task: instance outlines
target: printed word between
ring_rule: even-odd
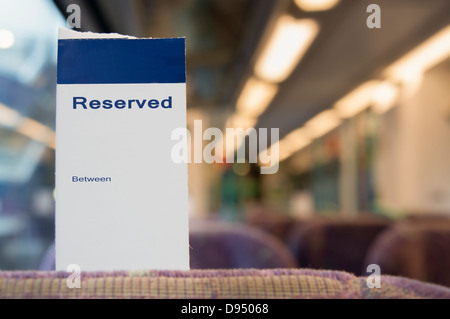
[[[84,177],[72,176],[72,182],[81,182],[79,183],[88,182],[86,183],[93,182],[97,183],[101,182],[103,183],[106,182],[111,182],[111,177]]]

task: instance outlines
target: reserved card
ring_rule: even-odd
[[[163,39],[141,39],[116,35],[80,33],[60,28],[58,53],[56,155],[56,270],[65,270],[69,264],[79,265],[82,270],[106,270],[189,269],[187,163],[175,163],[171,158],[172,141],[171,134],[175,128],[186,128],[186,95],[185,38]]]

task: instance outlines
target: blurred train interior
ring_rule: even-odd
[[[268,137],[266,145],[259,145],[258,152],[276,155],[269,164],[249,160],[250,135],[225,137],[237,142],[231,157],[244,147],[244,160],[228,163],[223,160],[231,150],[216,148],[217,161],[188,163],[189,176],[191,269],[227,268],[305,268],[341,270],[365,276],[369,264],[379,265],[382,274],[397,275],[450,286],[450,2],[443,0],[379,0],[375,1],[331,0],[314,1],[308,0],[172,0],[69,0],[0,0],[0,270],[49,269],[54,268],[55,204],[55,100],[58,27],[68,27],[69,5],[75,2],[81,9],[81,26],[73,30],[124,34],[139,37],[186,37],[187,93],[187,127],[194,132],[195,121],[201,120],[203,132],[207,127],[279,130],[277,141]],[[378,4],[380,21],[367,9],[372,2]],[[275,173],[261,174],[263,165],[276,166]]]

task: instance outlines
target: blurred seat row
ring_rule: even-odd
[[[367,266],[371,264],[379,264],[382,275],[395,275],[443,285],[450,287],[450,218],[437,216],[417,217],[397,221],[365,216],[351,219],[321,218],[300,221],[292,218],[274,215],[260,215],[251,217],[246,223],[232,223],[216,220],[192,220],[190,227],[190,265],[192,269],[226,269],[249,268],[265,269],[278,268],[308,268],[346,271],[359,276],[368,276]],[[51,246],[44,257],[41,266],[41,270],[51,270],[55,268],[54,259],[54,246]]]
[[[450,287],[450,217],[445,215],[418,214],[396,221],[384,218],[364,215],[354,218],[330,218],[320,217],[302,221],[287,217],[273,216],[263,214],[249,219],[248,223],[254,227],[259,228],[282,241],[296,260],[298,267],[305,268],[341,270],[353,273],[357,275],[366,276],[371,273],[366,271],[368,265],[377,264],[380,268],[382,274],[400,276],[443,285]]]

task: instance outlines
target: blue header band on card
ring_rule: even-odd
[[[67,39],[58,41],[58,61],[57,84],[98,84],[121,83],[186,83],[185,60],[185,38],[175,38],[173,39]]]

